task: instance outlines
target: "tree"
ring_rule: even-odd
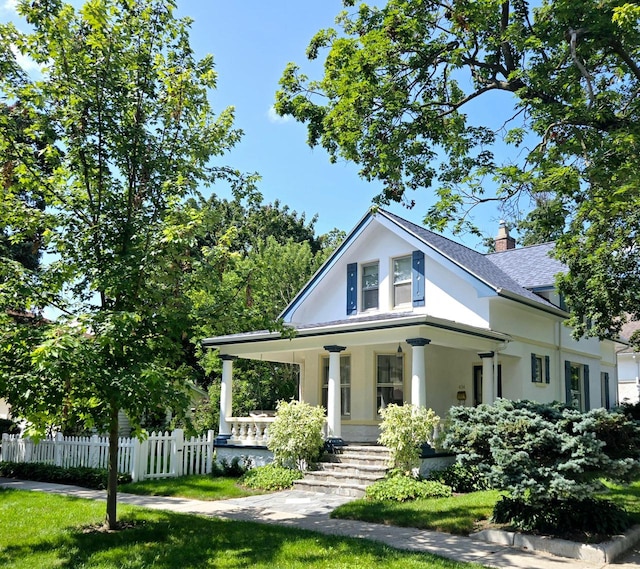
[[[50,262],[38,272],[12,262],[11,286],[0,286],[0,301],[5,307],[18,290],[26,308],[58,307],[62,314],[58,321],[16,336],[10,322],[3,322],[0,348],[0,394],[10,400],[15,411],[40,427],[63,424],[71,415],[110,435],[106,524],[116,527],[116,495],[118,410],[124,410],[137,427],[144,410],[186,405],[180,347],[185,329],[181,316],[190,312],[189,299],[182,291],[191,269],[191,248],[200,235],[204,214],[185,198],[222,178],[241,184],[233,170],[211,166],[211,158],[222,154],[241,137],[233,127],[232,108],[214,117],[207,96],[217,83],[211,55],[197,61],[189,44],[189,19],[176,19],[174,0],[91,0],[78,10],[60,0],[29,2],[22,0],[17,9],[34,30],[24,35],[10,24],[0,26],[0,92],[4,105],[20,100],[21,124],[6,113],[0,114],[0,155],[12,165],[12,173],[0,190],[0,213],[14,242],[29,238],[34,227],[42,228],[42,251],[51,255]],[[41,65],[42,75],[32,79],[19,68],[13,50]],[[211,246],[204,255],[213,281],[219,273],[215,263],[223,263],[227,252]],[[48,206],[44,212],[26,205],[20,196],[37,188]],[[34,140],[45,145],[34,154]]]
[[[545,1],[533,10],[526,0],[482,0],[474,1],[390,0],[382,7],[361,6],[337,17],[338,30],[320,30],[308,46],[307,56],[313,60],[326,48],[323,78],[310,81],[294,63],[286,67],[277,96],[276,111],[308,124],[308,144],[324,146],[333,161],[341,157],[359,164],[361,177],[383,183],[375,202],[401,201],[412,207],[408,190],[431,189],[436,199],[424,221],[436,230],[452,222],[455,230],[477,230],[471,221],[474,206],[495,202],[518,220],[532,201],[538,206],[541,199],[553,206],[541,216],[529,218],[527,227],[557,239],[556,255],[570,270],[559,282],[570,307],[577,334],[607,336],[618,332],[627,312],[634,319],[640,318],[640,303],[636,294],[640,265],[637,238],[640,195],[638,173],[640,90],[640,7],[618,0]],[[473,120],[482,104],[491,106],[499,120]],[[355,0],[346,0],[344,6],[353,7]],[[589,318],[591,329],[581,324]]]

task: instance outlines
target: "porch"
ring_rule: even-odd
[[[379,409],[391,403],[408,403],[431,408],[443,419],[451,405],[469,405],[481,402],[493,402],[503,389],[499,376],[500,367],[510,359],[500,353],[507,345],[510,339],[507,335],[480,328],[413,314],[395,314],[374,318],[356,318],[341,322],[296,329],[295,337],[285,338],[276,332],[259,332],[211,338],[203,342],[204,347],[218,348],[222,362],[219,435],[216,440],[217,446],[266,448],[272,412],[246,417],[234,417],[232,393],[234,360],[244,358],[294,364],[299,370],[298,399],[313,405],[322,405],[327,411],[325,438],[337,442],[374,443],[379,435]]]

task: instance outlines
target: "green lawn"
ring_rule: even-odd
[[[628,485],[623,486],[610,483],[604,483],[608,490],[601,497],[609,499],[623,508],[629,513],[634,524],[640,524],[640,479]]]
[[[495,503],[500,495],[499,491],[481,491],[447,498],[425,499],[406,502],[397,502],[389,501],[379,502],[363,499],[344,504],[332,512],[332,517],[346,519],[351,519],[407,527],[414,527],[464,535],[468,534],[473,531],[477,523],[490,517]]]
[[[230,477],[214,477],[206,475],[201,475],[155,480],[150,480],[118,486],[120,491],[134,494],[158,496],[173,496],[201,500],[218,500],[243,497],[251,495],[260,494],[261,492],[242,487],[237,484],[238,479]]]
[[[450,498],[419,500],[402,503],[389,501],[379,502],[363,499],[347,503],[333,511],[331,515],[336,518],[349,519],[407,527],[414,527],[465,535],[478,529],[478,524],[490,518],[496,501],[501,493],[497,491],[484,491],[455,496]],[[640,524],[640,480],[625,486],[606,483],[607,490],[599,496],[611,500],[628,511],[634,524]]]
[[[407,569],[422,568],[445,569],[468,569],[480,566],[444,560],[431,555],[401,552],[380,544],[363,540],[327,536],[290,528],[246,522],[225,521],[205,517],[148,510],[142,508],[120,506],[119,519],[131,527],[117,532],[99,532],[94,529],[104,518],[105,503],[36,492],[0,489],[0,566],[4,569],[40,569],[67,568],[98,569],[184,569],[214,567],[218,569],[243,568],[377,568]]]

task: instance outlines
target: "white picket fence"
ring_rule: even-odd
[[[176,429],[171,432],[158,433],[154,432],[143,440],[122,437],[118,439],[118,472],[131,475],[134,481],[149,479],[167,478],[195,474],[207,474],[212,472],[214,449],[214,432],[210,430],[206,435],[185,440],[183,429]],[[2,434],[2,449],[0,460],[10,462],[34,462],[50,464],[67,468],[76,467],[107,468],[109,439],[95,435],[88,437],[64,437],[59,433],[54,437],[43,439],[36,442],[28,438],[22,438],[17,435]]]

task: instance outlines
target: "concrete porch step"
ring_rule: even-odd
[[[388,469],[389,450],[384,447],[373,445],[366,445],[351,444],[336,448],[335,454],[325,454],[321,462],[316,464],[316,469],[306,473],[304,478],[294,483],[297,489],[358,498],[364,496],[366,487],[385,476]]]
[[[324,472],[339,472],[358,476],[359,475],[376,475],[379,477],[384,477],[388,469],[384,466],[365,464],[358,464],[346,462],[321,462],[316,464],[317,471]]]
[[[348,472],[344,472],[336,470],[319,470],[315,471],[310,471],[305,474],[305,479],[309,481],[318,482],[324,482],[332,484],[336,486],[345,485],[353,485],[351,484],[366,486],[384,477],[384,473],[363,473],[357,474]]]
[[[356,498],[364,497],[366,485],[360,484],[341,484],[337,485],[334,483],[326,482],[318,480],[309,479],[305,478],[294,482],[294,489],[311,492],[317,492],[334,495],[345,496]]]

